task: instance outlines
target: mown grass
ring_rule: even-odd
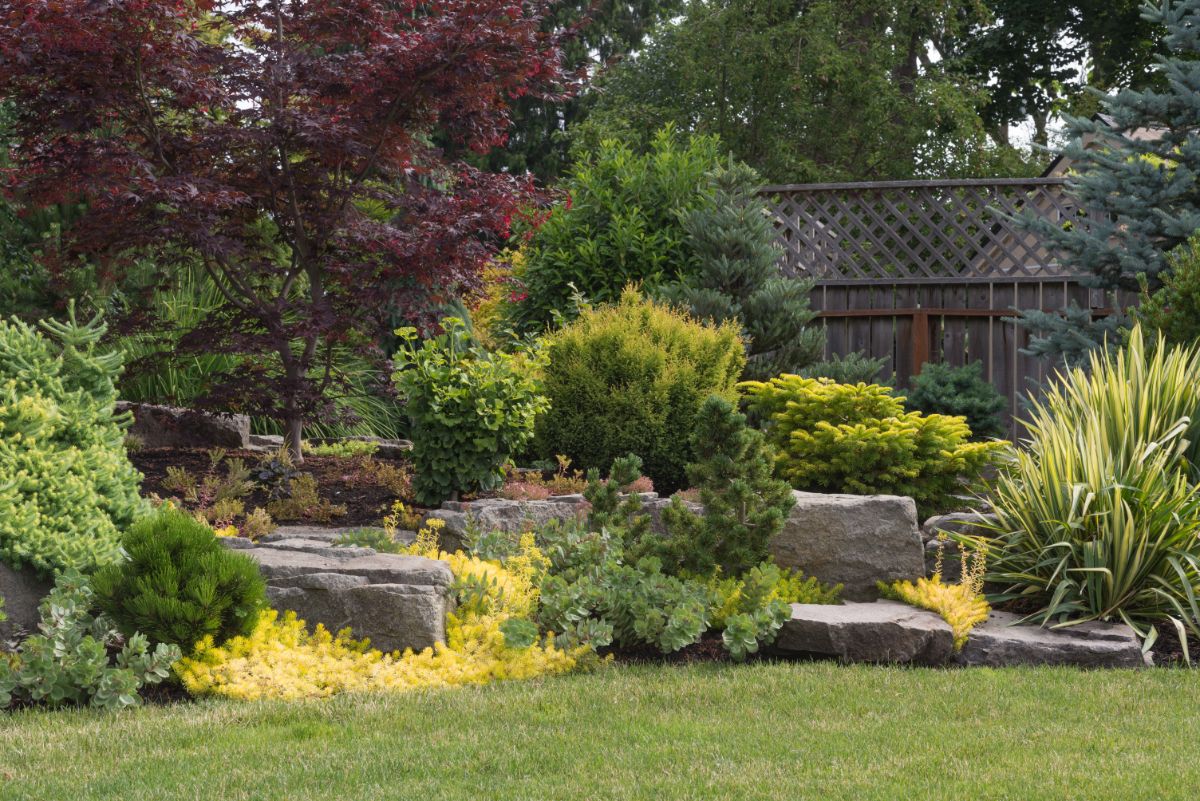
[[[814,663],[611,668],[595,674],[453,691],[350,697],[301,704],[208,702],[109,714],[88,711],[22,712],[0,717],[0,799],[163,799],[324,801],[328,799],[656,799],[956,799],[1194,799],[1200,789],[1200,672],[1180,670],[1087,672],[1065,669],[905,670]]]

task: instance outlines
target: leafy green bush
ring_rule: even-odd
[[[696,415],[705,399],[714,394],[733,402],[737,397],[736,384],[746,357],[735,325],[706,326],[664,304],[642,299],[636,290],[627,288],[616,305],[586,310],[577,320],[550,337],[544,387],[552,409],[538,420],[536,448],[543,455],[565,454],[577,467],[603,469],[618,456],[634,452],[643,459],[645,473],[661,493],[670,493],[685,485],[685,465],[692,460],[691,436]]]
[[[434,506],[465,491],[498,489],[504,482],[503,467],[533,436],[535,416],[547,408],[537,375],[544,360],[539,349],[513,354],[488,352],[473,343],[460,319],[444,318],[444,332],[417,345],[415,329],[401,329],[402,345],[395,357],[400,369],[394,376],[412,423],[413,490],[419,502]]]
[[[912,387],[906,398],[906,406],[911,410],[925,413],[964,417],[974,439],[1001,438],[1005,432],[1000,415],[1005,406],[1005,400],[990,382],[984,379],[981,362],[976,361],[960,367],[939,363],[927,363],[920,374],[912,379]]]
[[[1166,254],[1167,271],[1163,275],[1162,287],[1155,292],[1143,298],[1141,304],[1133,309],[1133,317],[1147,327],[1161,331],[1168,344],[1190,345],[1200,340],[1200,231]]]
[[[144,508],[138,493],[140,476],[128,461],[124,446],[124,421],[113,414],[116,397],[114,381],[121,369],[121,355],[100,352],[96,346],[107,329],[97,319],[84,324],[77,321],[72,307],[66,323],[43,322],[46,337],[19,321],[0,322],[0,560],[15,567],[27,565],[47,575],[72,567],[87,571],[119,557],[119,533]]]
[[[860,352],[854,352],[844,356],[835,356],[830,359],[815,363],[799,371],[800,375],[806,378],[828,378],[839,384],[856,384],[860,383],[884,385],[891,385],[894,377],[889,375],[885,380],[881,375],[887,363],[886,357],[872,358]]]
[[[139,691],[144,685],[158,683],[170,674],[171,665],[181,658],[180,648],[162,643],[151,650],[146,636],[136,633],[125,640],[105,616],[92,616],[93,595],[85,579],[76,571],[69,569],[60,574],[53,589],[40,604],[40,633],[24,638],[15,654],[0,653],[0,710],[16,702],[56,706],[82,704],[105,708],[136,706],[140,702]],[[115,660],[110,657],[110,651],[116,651]]]
[[[378,443],[370,440],[347,439],[338,441],[313,443],[306,440],[302,442],[302,452],[306,455],[345,458],[374,455],[378,450]]]
[[[645,536],[640,544],[645,551],[660,558],[668,568],[700,575],[707,574],[718,568],[730,575],[738,575],[766,559],[768,540],[782,529],[787,515],[795,503],[788,483],[773,478],[773,452],[766,444],[762,433],[746,426],[746,418],[722,397],[709,397],[697,415],[693,444],[697,460],[686,468],[691,486],[699,489],[703,514],[690,511],[678,497],[662,512],[667,534]]]
[[[695,257],[688,248],[681,214],[712,203],[707,190],[707,172],[719,164],[718,143],[713,137],[694,136],[681,145],[672,129],[664,129],[655,136],[646,154],[638,154],[619,141],[604,141],[596,153],[585,156],[560,185],[568,199],[555,207],[536,229],[518,232],[518,239],[528,236],[518,277],[524,285],[524,299],[508,308],[508,315],[519,330],[539,330],[552,320],[555,312],[569,313],[576,290],[592,303],[614,302],[629,283],[638,283],[648,288],[689,275],[695,270]]]
[[[742,327],[747,350],[746,379],[766,379],[784,372],[795,372],[816,360],[825,344],[823,330],[807,327],[817,314],[809,306],[813,282],[783,275],[778,264],[780,256],[774,214],[756,192],[761,182],[754,170],[731,160],[711,171],[713,203],[692,209],[683,219],[687,248],[698,263],[694,274],[679,283],[664,286],[660,294],[700,319],[714,322],[737,321]]]
[[[236,635],[249,635],[266,605],[265,584],[253,559],[222,547],[210,528],[177,509],[165,506],[131,526],[122,543],[128,558],[121,563],[102,567],[91,580],[98,607],[111,617],[126,635],[139,630],[153,642],[180,646],[186,653],[208,635],[218,644]]]
[[[1154,624],[1170,618],[1200,636],[1200,495],[1196,491],[1197,428],[1200,424],[1200,350],[1147,342],[1138,326],[1123,349],[1092,352],[1089,367],[1068,371],[1029,412],[1029,441],[1011,466],[1001,472],[991,491],[995,515],[994,538],[987,542],[988,581],[1004,587],[992,600],[1019,599],[1038,608],[1030,617],[1047,625],[1097,619],[1129,622],[1147,639],[1155,636]]]
[[[808,379],[786,374],[767,382],[745,382],[740,385],[748,391],[750,409],[765,421],[767,440],[777,448],[776,471],[796,488],[809,491],[907,495],[913,497],[924,516],[955,507],[955,495],[986,466],[997,459],[1007,442],[968,443],[970,432],[962,418],[904,412],[901,399],[893,396],[890,388],[873,385],[839,385],[827,379]]]

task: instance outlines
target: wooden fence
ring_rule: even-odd
[[[961,365],[980,360],[984,375],[1007,399],[1007,424],[1011,435],[1019,435],[1017,420],[1024,395],[1049,378],[1053,368],[1044,360],[1020,353],[1029,344],[1026,330],[1007,321],[1019,309],[1063,310],[1074,303],[1100,316],[1111,312],[1112,299],[1083,285],[1077,276],[1064,271],[1038,237],[1017,225],[1012,218],[1031,212],[1059,224],[1087,225],[1087,221],[1064,194],[1062,178],[1042,178],[768,186],[762,190],[777,216],[785,272],[814,278],[813,304],[826,328],[826,357],[859,352],[886,359],[885,373],[894,373],[896,386],[904,389],[929,361]],[[1135,299],[1127,294],[1116,299],[1122,307]]]

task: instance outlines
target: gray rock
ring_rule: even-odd
[[[248,415],[216,414],[181,408],[152,404],[132,403],[121,401],[116,404],[117,412],[132,411],[134,420],[128,432],[137,438],[145,448],[204,448],[221,447],[229,449],[244,449],[250,445],[250,423]]]
[[[339,587],[341,582],[355,577],[337,575],[337,584],[326,574],[316,574],[320,579],[310,576],[297,578],[314,585],[333,585],[335,589],[326,589],[321,586],[273,586],[268,588],[268,600],[277,609],[293,611],[311,626],[320,623],[332,632],[349,627],[355,638],[368,638],[372,647],[388,652],[409,649],[419,651],[445,640],[445,616],[447,611],[445,593],[436,587],[399,584],[358,584]]]
[[[931,517],[922,525],[921,534],[925,551],[926,575],[931,576],[935,571],[939,547],[942,552],[942,577],[949,584],[959,581],[961,577],[961,551],[958,544],[949,538],[943,543],[938,540],[939,533],[954,534],[969,534],[984,533],[987,529],[981,529],[980,525],[997,520],[995,516],[978,512],[957,512]]]
[[[228,549],[235,550],[246,550],[256,547],[256,543],[249,538],[237,536],[232,536],[228,537],[219,537],[218,542]]]
[[[247,446],[249,450],[265,452],[273,452],[277,451],[284,446],[284,438],[280,435],[264,435],[250,434]]]
[[[260,544],[260,547],[292,551],[301,551],[339,559],[346,559],[363,556],[370,556],[378,553],[373,549],[368,547],[352,546],[336,546],[327,541],[296,538],[289,538]]]
[[[258,562],[261,571],[269,584],[276,584],[279,580],[312,573],[342,573],[348,575],[366,577],[371,584],[402,584],[447,588],[453,582],[449,567],[445,562],[414,556],[390,554],[377,554],[344,559],[307,552],[284,550],[268,547],[259,547],[242,551]]]
[[[16,570],[0,562],[0,595],[4,600],[3,610],[8,619],[0,622],[0,648],[6,641],[28,634],[36,632],[40,617],[37,607],[52,588],[52,582],[38,577],[33,571],[27,568]]]
[[[900,579],[914,580],[924,575],[924,554],[917,526],[915,504],[911,498],[881,495],[870,496],[810,493],[794,491],[796,502],[782,530],[768,545],[778,565],[798,569],[825,582],[844,584],[843,597],[849,600],[870,600],[878,597],[877,581],[888,583]]]
[[[329,527],[298,525],[291,526],[279,526],[271,533],[264,536],[258,541],[262,544],[271,544],[294,539],[312,541],[320,541],[326,544],[332,544],[348,532],[366,530],[373,530],[382,532],[383,528],[366,526],[350,527]],[[397,535],[397,540],[408,543],[415,537],[415,532],[399,531]]]
[[[276,580],[272,585],[277,588],[293,588],[313,590],[338,591],[360,586],[366,586],[370,584],[366,577],[335,573],[312,573],[299,575],[288,578]]]
[[[894,601],[880,600],[871,603],[848,603],[841,605],[793,604],[791,618],[782,627],[774,645],[774,650],[791,655],[832,657],[847,662],[892,663],[922,665],[940,665],[949,661],[953,652],[953,633],[948,624],[937,614]]]
[[[503,499],[484,499],[467,502],[447,502],[439,509],[431,511],[426,517],[424,523],[431,519],[440,519],[446,522],[440,534],[440,544],[443,550],[452,552],[466,547],[468,543],[468,528],[473,527],[480,532],[498,531],[516,534],[542,526],[553,520],[562,521],[576,520],[587,514],[573,499],[577,496],[561,496],[566,501],[553,498],[536,501],[519,501]]]
[[[956,661],[962,665],[999,667],[1019,665],[1067,665],[1081,667],[1104,667],[1143,668],[1148,662],[1132,629],[1125,625],[1093,622],[1057,629],[1049,629],[1034,625],[1014,625],[1019,618],[1009,613],[993,610],[987,621],[974,627]]]

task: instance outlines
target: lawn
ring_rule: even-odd
[[[119,713],[24,711],[0,719],[0,798],[17,801],[119,799],[277,799],[291,801],[338,799],[555,799],[886,799],[1194,799],[1200,778],[1200,674],[1192,671],[1084,672],[1069,669],[923,670],[794,663],[745,666],[615,667],[590,675],[452,691],[342,698],[301,704],[208,702]]]

